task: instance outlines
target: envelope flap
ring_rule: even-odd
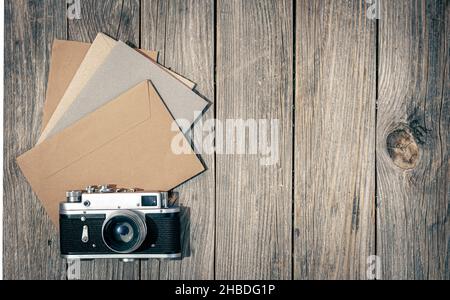
[[[116,41],[108,36],[102,33],[98,33],[95,40],[97,40],[99,44],[99,46],[97,49],[97,51],[103,52],[104,51],[109,51],[110,48],[115,46]]]
[[[61,170],[102,146],[126,133],[132,128],[150,118],[150,105],[148,89],[148,82],[143,82],[97,110],[60,133],[48,139],[33,149],[18,158],[19,163],[26,176],[35,174],[39,174],[39,178],[44,179]],[[44,153],[51,153],[55,155],[41,155]]]

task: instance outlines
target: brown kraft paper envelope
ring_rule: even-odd
[[[170,147],[174,137],[183,136],[184,142],[188,144],[180,130],[172,131],[173,118],[150,81],[145,81],[61,132],[43,142],[17,159],[20,168],[55,225],[58,225],[59,215],[59,203],[65,200],[65,191],[83,189],[87,186],[104,183],[114,184],[120,187],[135,187],[150,191],[168,191],[206,170],[204,166],[190,147],[189,154],[175,155]]]
[[[139,83],[145,80],[151,80],[170,112],[179,125],[183,132],[189,131],[193,123],[201,116],[198,112],[203,112],[207,107],[209,102],[176,78],[155,62],[149,59],[124,43],[120,41],[109,52],[108,56],[86,83],[79,93],[71,100],[72,104],[61,114],[54,113],[46,128],[54,127],[42,133],[40,140],[45,139],[63,130],[90,113],[112,100]],[[58,108],[63,104],[64,98]]]
[[[54,119],[49,126],[49,123],[52,117],[56,119],[70,106],[75,97],[81,90],[84,85],[94,73],[96,68],[102,63],[116,43],[118,42],[104,34],[99,33],[96,38],[93,44],[71,41],[59,40],[55,40],[53,44],[46,99],[43,110],[42,133],[53,129]],[[195,83],[167,69],[176,78],[192,89],[195,87]],[[139,49],[138,51],[154,61],[157,61],[158,56],[158,52]],[[38,143],[44,139],[42,135]],[[69,86],[72,90],[67,92]],[[53,116],[56,110],[57,114]]]

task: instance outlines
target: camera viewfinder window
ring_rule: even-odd
[[[152,207],[157,206],[157,196],[142,196],[142,206],[145,207]]]

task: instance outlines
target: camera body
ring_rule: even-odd
[[[103,186],[99,188],[89,187],[84,191],[67,191],[67,201],[60,204],[60,240],[62,257],[68,259],[80,259],[115,258],[124,260],[147,259],[157,258],[162,259],[176,259],[181,258],[180,223],[180,207],[168,207],[167,193],[138,192],[131,190],[118,190]]]

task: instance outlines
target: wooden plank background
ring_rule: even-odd
[[[98,32],[102,32],[115,38],[138,45],[140,33],[139,22],[140,18],[139,13],[139,0],[123,1],[108,0],[106,1],[86,0],[80,2],[81,6],[82,18],[79,20],[68,21],[67,31],[68,37],[66,39],[87,42],[92,42],[95,38]],[[80,271],[81,279],[85,280],[100,279],[140,279],[140,262],[134,262],[125,264],[116,260],[96,260],[91,262],[82,262]]]
[[[295,197],[295,279],[352,279],[365,278],[368,257],[375,254],[374,206],[375,202],[375,161],[376,61],[376,23],[366,17],[367,5],[359,1],[302,1],[297,2],[297,52],[296,74]]]
[[[292,192],[292,162],[293,54],[293,11],[292,2],[283,0],[279,1],[268,0],[260,1],[235,1],[223,0],[218,2],[217,13],[217,118],[224,124],[227,119],[257,120],[264,119],[279,119],[279,162],[272,166],[261,166],[260,156],[250,155],[218,155],[216,160],[217,174],[216,188],[217,192],[217,208],[216,279],[284,279],[291,278]]]
[[[449,19],[450,7],[448,1],[408,1],[386,1],[382,7],[382,13],[390,22],[380,22],[380,87],[377,131],[378,185],[378,235],[377,244],[382,260],[383,276],[387,278],[400,279],[404,278],[419,279],[449,279],[450,227],[448,220],[449,214],[449,147],[450,143],[449,127],[450,123],[449,114]]]
[[[15,158],[35,145],[39,136],[52,41],[56,38],[91,42],[100,31],[143,48],[159,51],[161,63],[196,82],[198,92],[212,103],[204,119],[215,119],[222,123],[229,119],[278,119],[279,159],[274,166],[261,166],[258,155],[202,155],[209,171],[177,189],[183,210],[185,260],[172,262],[154,260],[127,264],[113,260],[82,262],[82,279],[367,279],[367,257],[378,254],[381,265],[380,279],[449,279],[449,160],[449,2],[445,0],[380,1],[380,20],[372,19],[371,1],[355,0],[108,0],[81,0],[82,20],[67,20],[65,0],[6,0],[5,8],[4,219],[4,279],[62,279],[66,277],[65,262],[59,258],[58,235],[16,164]]]
[[[65,5],[61,0],[52,1],[5,1],[5,44],[4,127],[4,241],[4,256],[3,260],[4,270],[4,279],[28,279],[32,278],[49,279],[64,279],[65,264],[59,257],[59,247],[57,231],[51,223],[44,210],[26,182],[14,159],[34,146],[40,134],[41,117],[46,88],[51,46],[54,38],[66,39],[66,26]]]
[[[194,81],[197,85],[196,90],[212,103],[204,119],[214,119],[214,1],[179,0],[173,1],[163,1],[153,0],[142,2],[141,17],[141,47],[160,51],[160,62],[166,66]],[[153,261],[141,264],[141,279],[214,279],[215,208],[215,174],[214,155],[201,155],[203,160],[207,166],[208,171],[179,188],[180,202],[185,208],[183,221],[184,233],[182,237],[186,257],[181,262]]]

